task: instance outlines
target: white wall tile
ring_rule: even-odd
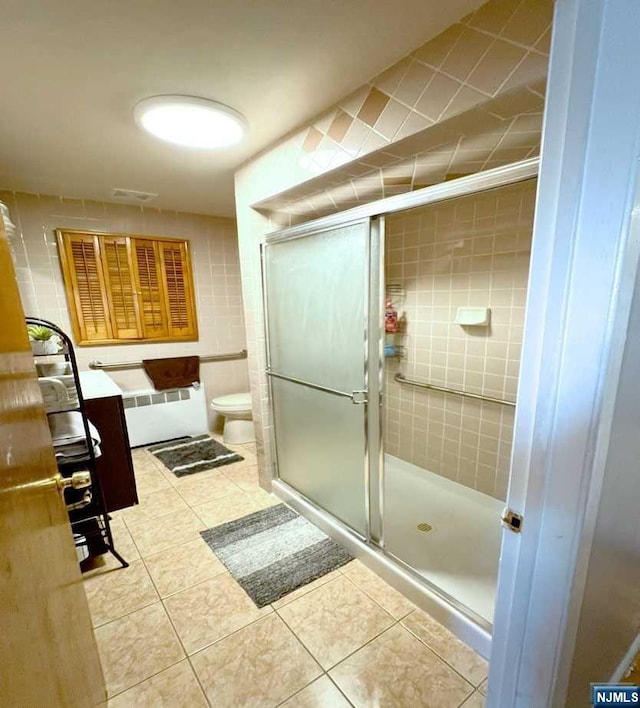
[[[138,361],[142,359],[187,354],[211,354],[238,351],[247,347],[242,305],[237,236],[235,220],[102,202],[65,199],[54,196],[0,191],[0,200],[6,203],[18,230],[11,242],[16,256],[16,274],[25,312],[57,323],[71,335],[69,318],[54,232],[56,227],[184,238],[191,241],[200,340],[194,342],[153,344],[127,344],[98,347],[77,347],[79,365],[85,370],[91,360],[114,361]],[[247,360],[202,364],[201,377],[209,398],[228,393],[247,390],[249,386]],[[142,370],[110,372],[111,376],[126,390],[150,388],[150,382]]]
[[[401,370],[407,377],[500,398],[515,400],[530,247],[535,183],[527,183],[387,217],[388,240],[386,258],[387,281],[402,287],[403,296],[395,302],[405,328],[393,341],[406,349],[403,361],[387,360],[387,393],[385,411],[385,443],[387,452],[465,485],[503,499],[506,493],[513,421],[513,409],[437,393],[410,389],[395,382],[392,377]],[[457,307],[465,304],[491,307],[491,328],[475,330],[453,324]]]

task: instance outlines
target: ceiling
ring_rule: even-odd
[[[0,25],[0,65],[4,70],[0,116],[0,188],[110,201],[114,187],[160,194],[152,206],[219,215],[234,215],[233,175],[238,166],[288,132],[304,123],[479,5],[482,0],[250,0],[111,0],[104,2],[82,0],[4,0]],[[170,145],[140,131],[132,121],[133,104],[145,97],[169,92],[203,96],[231,105],[247,117],[251,132],[243,145],[221,151],[202,151]]]

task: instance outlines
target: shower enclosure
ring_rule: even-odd
[[[501,538],[501,517],[507,486],[537,168],[535,159],[387,199],[270,235],[262,247],[267,353],[276,471],[274,491],[333,535],[426,609],[453,628],[480,652],[488,656]],[[384,335],[385,303],[399,312],[398,332]],[[492,319],[481,325],[464,325],[470,307],[488,311]]]

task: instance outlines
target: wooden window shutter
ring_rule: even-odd
[[[148,341],[194,340],[198,335],[194,293],[188,243],[183,240],[58,230],[57,235],[64,280],[75,336],[78,344],[89,344]]]
[[[112,339],[113,334],[109,317],[103,273],[100,266],[98,237],[92,234],[76,233],[61,233],[59,237],[60,253],[68,300],[72,305],[70,309],[76,337],[79,343]]]
[[[169,333],[171,337],[192,338],[197,335],[197,326],[189,256],[186,242],[158,241],[162,274],[164,278],[166,310],[168,319]]]
[[[140,316],[144,338],[161,338],[169,336],[168,320],[164,313],[165,307],[165,301],[163,284],[160,275],[160,262],[158,246],[158,241],[132,238],[132,247],[135,255],[134,262],[134,267],[138,284],[138,296]]]
[[[142,335],[138,310],[138,303],[131,259],[129,239],[122,237],[101,236],[100,241],[100,246],[107,298],[109,306],[113,337],[117,339],[139,339]]]

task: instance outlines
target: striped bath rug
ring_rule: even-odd
[[[179,438],[172,441],[147,448],[154,455],[171,471],[178,477],[187,475],[244,460],[242,456],[230,450],[207,435]]]
[[[263,607],[277,600],[298,588],[346,564],[354,557],[314,525],[283,504],[279,504],[201,532],[202,537],[258,607]]]

